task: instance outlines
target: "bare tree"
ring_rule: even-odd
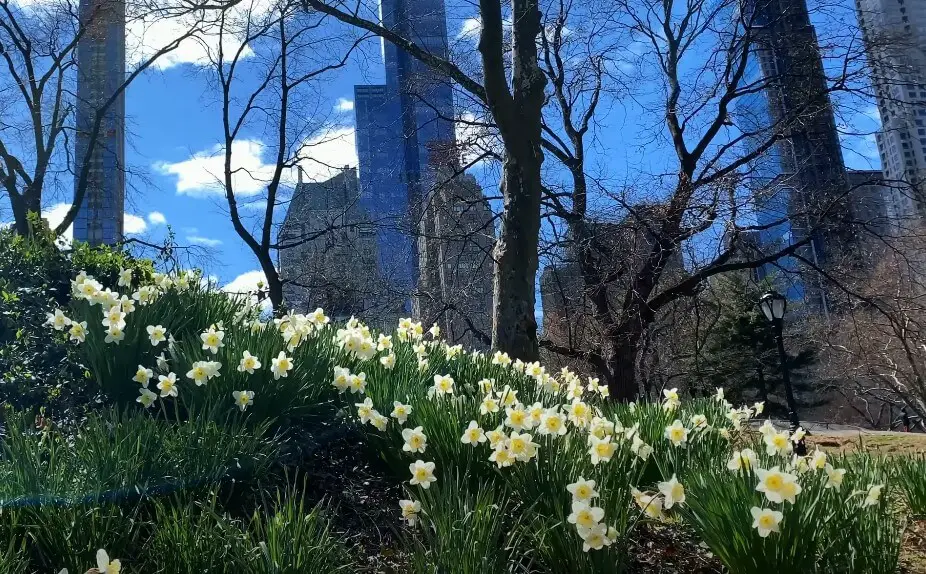
[[[185,4],[180,7],[154,4],[136,4],[128,7],[120,0],[108,0],[95,3],[82,14],[70,0],[20,5],[10,0],[0,0],[0,57],[3,61],[3,71],[0,75],[0,93],[4,93],[4,118],[0,123],[0,182],[10,201],[17,233],[30,234],[28,213],[38,214],[51,185],[63,185],[57,178],[68,178],[63,184],[67,189],[74,181],[74,193],[69,209],[54,231],[59,235],[73,223],[87,190],[93,152],[99,146],[107,111],[120,100],[131,83],[154,64],[156,60],[174,50],[185,40],[201,32],[196,19],[174,38],[146,54],[92,111],[84,138],[86,149],[81,162],[76,163],[68,147],[76,138],[76,120],[77,96],[75,84],[80,63],[77,58],[78,48],[84,38],[90,36],[104,18],[124,17],[143,19],[160,15],[175,17],[200,13],[203,9],[198,5]]]
[[[731,0],[620,0],[607,16],[562,1],[549,18],[543,43],[544,64],[557,114],[546,115],[543,147],[567,168],[567,183],[557,187],[548,182],[545,200],[555,232],[552,241],[571,266],[569,292],[579,293],[572,309],[586,325],[582,339],[545,338],[540,344],[554,352],[587,361],[621,399],[634,398],[641,389],[640,362],[660,317],[681,299],[695,294],[711,276],[739,270],[767,268],[789,258],[810,253],[826,237],[834,245],[848,246],[852,241],[836,235],[851,228],[847,199],[855,190],[845,180],[830,95],[855,89],[863,72],[853,40],[858,31],[840,32],[836,78],[824,78],[820,53],[810,23],[791,19],[790,13],[769,12],[772,3]],[[636,168],[625,186],[614,186],[594,174],[586,155],[587,141],[597,110],[615,84],[622,89],[634,84],[660,88],[660,97],[639,100],[638,106],[662,123],[654,126],[651,147],[667,141],[672,160],[664,173],[649,174]],[[797,188],[788,207],[756,221],[757,206],[789,186]],[[630,41],[631,76],[597,47],[611,47],[615,41]],[[760,57],[773,50],[788,52],[792,65],[756,74]],[[755,236],[786,226],[793,230],[789,243],[759,246]],[[792,178],[765,178],[761,170],[787,154]],[[762,119],[750,116],[757,96],[772,98]],[[822,277],[807,287],[822,293]],[[577,47],[584,66],[573,67]],[[810,130],[830,136],[822,144]],[[801,183],[814,177],[814,186]]]
[[[514,0],[509,4],[512,23],[510,51],[504,32],[504,8],[509,5],[498,0],[480,0],[478,5],[481,27],[478,48],[481,60],[481,81],[474,78],[449,59],[433,53],[421,45],[409,34],[383,26],[374,15],[361,14],[362,4],[339,1],[304,0],[304,6],[382,37],[447,77],[488,108],[504,146],[505,154],[501,189],[504,201],[500,230],[494,249],[495,264],[492,333],[492,345],[524,360],[538,357],[537,328],[534,311],[542,187],[541,172],[544,155],[541,146],[542,113],[546,80],[539,66],[537,41],[541,31],[541,15],[538,0]]]
[[[318,114],[316,84],[325,74],[344,66],[361,39],[348,40],[343,50],[341,41],[323,31],[319,17],[303,12],[299,3],[283,0],[268,6],[259,2],[239,3],[224,11],[219,22],[219,49],[211,58],[213,76],[217,85],[222,113],[224,170],[221,176],[221,185],[234,229],[257,259],[266,278],[269,299],[279,313],[284,307],[283,281],[275,264],[277,251],[298,247],[333,230],[331,226],[311,232],[279,235],[278,207],[287,201],[285,192],[292,181],[291,175],[301,162],[312,158],[312,136],[325,135],[327,114]],[[270,159],[267,173],[251,173],[236,160],[236,144],[256,134],[266,136],[267,142],[260,151]],[[226,54],[221,38],[233,35],[239,47]],[[257,209],[257,219],[249,217],[249,210],[242,211],[242,201]],[[259,197],[254,197],[243,188],[257,185],[261,190]]]

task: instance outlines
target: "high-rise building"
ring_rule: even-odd
[[[448,321],[447,306],[467,311],[467,317],[480,316],[478,329],[489,331],[484,319],[491,314],[491,262],[485,242],[494,238],[491,211],[473,177],[461,173],[455,142],[452,86],[448,78],[388,41],[383,44],[386,85],[355,86],[355,109],[361,197],[376,226],[382,276],[393,286],[397,297],[405,296],[404,308],[423,319],[439,318]],[[381,0],[382,24],[438,57],[449,57],[444,0]],[[450,339],[473,329],[445,322],[445,332]]]
[[[894,231],[901,233],[926,216],[926,2],[919,0],[856,0],[859,19],[865,43],[882,126],[876,137],[885,179],[889,184],[888,215],[894,224]]]
[[[93,245],[114,243],[123,239],[125,178],[125,106],[123,93],[109,102],[125,80],[125,0],[81,0],[79,10],[84,33],[77,45],[77,87],[75,153],[75,193],[80,185],[80,175],[85,162],[89,163],[85,187],[85,194],[74,222],[73,239],[87,242]],[[102,121],[94,138],[93,128],[96,118],[102,112]]]
[[[323,182],[303,182],[301,173],[278,235],[278,267],[284,283],[284,299],[288,307],[304,313],[321,305],[331,317],[342,319],[362,314],[365,320],[377,324],[376,319],[388,315],[390,324],[398,311],[383,308],[382,286],[376,270],[377,244],[374,227],[369,224],[370,214],[361,206],[356,169],[346,168],[335,176]]]
[[[492,212],[474,176],[467,174],[453,176],[455,171],[445,167],[435,172],[438,177],[444,176],[448,180],[430,193],[423,207],[419,223],[418,245],[419,281],[414,301],[416,316],[435,319],[441,327],[447,340],[470,347],[482,347],[484,342],[478,335],[490,336],[491,321],[494,231]]]
[[[398,99],[390,98],[385,85],[357,85],[354,89],[354,104],[356,127],[356,147],[358,156],[360,196],[364,208],[374,221],[379,255],[377,264],[380,275],[393,286],[397,293],[410,293],[414,287],[417,267],[414,237],[414,222],[410,216],[411,203],[402,159],[404,155],[401,114]],[[406,299],[406,312],[410,312],[410,299]]]
[[[806,0],[749,0],[744,14],[752,35],[751,57],[744,84],[758,90],[739,99],[736,114],[738,127],[750,135],[746,143],[750,151],[757,150],[778,133],[784,136],[749,166],[747,184],[752,194],[757,223],[765,227],[760,234],[761,247],[768,254],[811,237],[809,243],[799,254],[819,266],[839,253],[847,241],[838,222],[846,217],[847,203],[841,200],[847,188],[844,163],[815,30],[810,22]],[[762,269],[760,275],[775,273],[783,291],[793,300],[801,300],[812,309],[826,309],[826,296],[819,277],[814,272],[806,272],[791,258],[785,258]]]

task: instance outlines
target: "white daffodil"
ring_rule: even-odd
[[[371,420],[374,409],[373,401],[368,397],[361,403],[356,403],[357,413],[361,423],[365,424]]]
[[[499,404],[496,398],[492,395],[488,393],[482,400],[480,404],[479,411],[481,415],[491,414],[499,412],[500,408]]]
[[[863,508],[877,505],[879,503],[881,494],[884,487],[883,483],[878,485],[870,485],[865,494],[865,498],[862,503]]]
[[[434,384],[432,388],[435,394],[441,396],[449,394],[454,394],[454,379],[449,375],[434,375]]]
[[[507,437],[501,425],[494,430],[486,431],[485,435],[489,442],[490,448],[494,450],[504,446]]]
[[[160,375],[157,387],[160,391],[160,396],[163,397],[171,396],[175,397],[178,396],[178,392],[176,374],[171,372],[166,375]]]
[[[253,402],[254,392],[249,390],[242,391],[233,391],[232,394],[235,403],[243,413]]]
[[[144,365],[138,365],[138,369],[132,380],[142,385],[142,387],[147,388],[150,380],[153,378],[154,374],[152,370],[143,366]]]
[[[671,425],[665,428],[664,435],[675,447],[684,446],[687,442],[689,431],[682,423],[680,420],[676,419]]]
[[[260,369],[262,365],[257,357],[253,356],[248,350],[244,350],[237,368],[238,372],[246,372],[250,374],[253,374],[255,370]]]
[[[659,492],[664,496],[664,508],[671,509],[675,504],[682,505],[685,503],[685,491],[683,486],[677,479],[674,473],[670,480],[658,483]]]
[[[404,428],[401,434],[404,441],[402,449],[404,452],[419,453],[424,453],[427,447],[427,438],[423,431],[423,427],[419,426],[412,429]]]
[[[588,425],[592,415],[592,411],[587,404],[578,398],[575,398],[571,404],[567,406],[568,418],[571,423],[577,427],[584,428]]]
[[[766,453],[770,456],[777,455],[786,456],[790,456],[793,450],[793,446],[787,431],[782,431],[766,434],[765,433],[764,440],[766,447]]]
[[[828,462],[824,466],[824,470],[827,476],[827,481],[824,488],[835,488],[837,491],[841,489],[842,483],[847,470],[843,469],[839,469],[832,467]]]
[[[379,358],[380,364],[384,366],[387,370],[391,370],[395,367],[396,361],[396,356],[393,352]]]
[[[794,505],[796,495],[802,491],[802,487],[797,482],[797,476],[782,471],[776,466],[769,470],[761,469],[756,469],[756,474],[760,482],[756,487],[756,491],[763,492],[769,501],[775,503],[780,503],[787,501]]]
[[[616,451],[617,444],[611,442],[611,437],[607,435],[604,439],[600,439],[591,434],[588,439],[590,447],[588,451],[591,457],[591,461],[593,465],[597,465],[601,462],[605,462],[610,461]]]
[[[827,463],[827,455],[822,451],[816,449],[810,458],[809,465],[813,468],[817,470],[823,470]]]
[[[513,465],[516,460],[515,458],[505,446],[504,444],[499,444],[492,452],[489,457],[489,461],[495,463],[498,468],[505,468]]]
[[[756,416],[761,415],[764,411],[765,405],[764,401],[762,402],[758,402],[754,403],[753,408],[752,406],[754,413],[755,411]]]
[[[60,309],[56,309],[53,313],[46,313],[47,318],[45,324],[52,326],[55,330],[62,331],[71,324],[71,320],[67,317],[64,314]]]
[[[725,400],[725,393],[723,388],[722,387],[718,387],[717,389],[716,387],[715,397],[713,398],[719,402],[724,402]]]
[[[186,377],[192,379],[197,386],[203,386],[208,380],[208,371],[205,361],[198,361],[193,363],[192,368],[186,373]]]
[[[163,352],[156,358],[156,365],[159,371],[164,372],[169,372],[169,361],[165,356]]]
[[[567,521],[571,524],[577,525],[575,527],[590,529],[599,523],[604,517],[604,510],[599,507],[594,507],[583,501],[572,501],[571,513],[567,517]]]
[[[107,327],[106,335],[104,338],[104,343],[111,343],[115,342],[117,344],[125,339],[125,334],[121,327],[113,326]]]
[[[421,460],[417,460],[408,466],[412,476],[408,484],[413,486],[418,485],[425,489],[429,488],[431,484],[437,480],[434,474],[435,466],[435,462],[425,462]]]
[[[547,435],[560,436],[565,435],[568,431],[565,424],[565,420],[561,413],[559,413],[558,407],[553,407],[545,410],[541,418],[540,425],[537,430],[542,435]]]
[[[166,332],[165,328],[161,325],[150,325],[146,327],[146,329],[151,345],[156,347],[158,345],[162,342],[166,340]]]
[[[483,378],[477,382],[477,387],[483,395],[492,395],[494,391],[495,383],[495,378]]]
[[[634,488],[631,492],[635,502],[648,518],[661,521],[666,519],[663,509],[663,499],[658,496],[654,496],[646,494]]]
[[[119,276],[117,284],[121,287],[131,288],[132,284],[132,279],[133,273],[132,269],[120,269]]]
[[[596,481],[592,480],[586,480],[581,475],[576,482],[567,485],[566,489],[572,496],[574,501],[588,502],[593,498],[599,496],[599,494],[595,489],[596,485]]]
[[[334,366],[334,379],[332,384],[340,393],[344,393],[348,389],[349,383],[349,379],[351,375],[349,369],[338,366]]]
[[[758,463],[757,455],[752,449],[745,448],[740,451],[735,451],[731,459],[727,463],[727,468],[733,471],[748,470],[752,468],[755,468]]]
[[[506,412],[507,416],[504,422],[505,425],[516,431],[520,431],[526,428],[530,429],[532,425],[532,422],[527,412],[522,404],[515,404],[514,406],[506,408]]]
[[[212,325],[207,331],[203,332],[200,336],[202,343],[202,349],[210,351],[214,354],[218,354],[218,349],[224,346],[224,331],[218,330]]]
[[[397,420],[400,425],[404,425],[408,417],[411,413],[413,409],[411,405],[404,404],[398,401],[394,401],[394,407],[390,415]]]
[[[769,419],[766,419],[760,427],[759,431],[765,438],[778,432],[774,426]]]
[[[615,542],[617,538],[617,532],[615,528],[609,527],[602,523],[598,523],[591,528],[578,527],[577,530],[583,541],[583,551],[587,552],[591,550],[599,550],[606,546],[609,546]]]
[[[119,300],[119,305],[121,309],[126,315],[132,313],[135,309],[135,305],[134,300],[125,295],[122,295]]]
[[[81,343],[85,342],[87,331],[87,325],[86,321],[77,322],[72,322],[68,331],[69,339],[74,342]]]
[[[497,351],[493,354],[492,365],[499,365],[505,367],[510,366],[512,361],[508,353]]]
[[[404,500],[400,500],[399,503],[400,506],[402,519],[405,520],[408,525],[414,527],[417,523],[419,514],[421,510],[421,505],[419,501]]]
[[[348,388],[352,394],[364,394],[365,392],[367,382],[365,373],[362,372],[357,374],[351,374],[348,378]]]
[[[438,324],[434,323],[429,329],[429,333],[431,334],[432,338],[437,339],[440,335],[441,330]]]
[[[126,324],[125,319],[126,313],[123,312],[120,307],[112,307],[104,314],[104,318],[101,323],[104,327],[117,327],[120,329],[124,329]]]
[[[388,425],[389,421],[388,417],[383,416],[382,414],[374,410],[370,418],[370,424],[380,431],[385,431]]]
[[[119,559],[111,560],[105,550],[99,549],[96,554],[97,570],[100,574],[120,574],[121,568],[121,563]]]
[[[773,532],[778,532],[783,516],[781,512],[766,508],[752,507],[751,514],[753,518],[753,522],[752,526],[758,530],[760,537],[765,538]]]
[[[516,432],[512,432],[506,441],[505,446],[509,453],[517,460],[523,462],[527,462],[536,455],[539,444],[532,442],[532,435],[525,433],[520,434]]]
[[[673,411],[681,405],[680,400],[676,387],[671,389],[664,389],[663,392],[664,397],[663,406],[664,410],[669,411]]]
[[[478,425],[477,421],[472,420],[464,431],[461,440],[461,444],[468,444],[472,446],[476,446],[487,441],[484,430]]]
[[[157,398],[157,394],[146,388],[139,388],[140,396],[136,398],[136,402],[140,403],[146,409],[152,406],[154,402]]]
[[[696,414],[691,416],[690,421],[689,421],[693,429],[706,429],[708,426],[708,421],[706,416],[702,414]]]
[[[285,355],[284,351],[280,351],[277,357],[272,359],[271,372],[272,372],[275,380],[288,377],[288,372],[293,369],[294,366],[291,359]]]

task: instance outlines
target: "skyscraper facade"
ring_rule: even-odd
[[[926,2],[919,0],[856,0],[859,19],[865,43],[882,126],[876,138],[885,179],[889,184],[888,216],[894,223],[894,231],[899,232],[926,217]]]
[[[356,127],[356,144],[359,167],[360,200],[375,227],[379,254],[377,265],[381,277],[399,293],[409,293],[414,286],[417,266],[414,238],[411,228],[409,192],[404,166],[404,142],[402,136],[402,117],[398,98],[391,98],[386,85],[357,85],[354,89],[354,103]],[[404,310],[411,311],[409,302]]]
[[[75,173],[75,194],[81,184],[81,173],[86,161],[89,167],[84,185],[85,194],[74,222],[74,239],[87,242],[93,245],[115,243],[123,238],[125,179],[125,112],[124,93],[107,105],[125,79],[125,5],[123,0],[81,0],[79,10],[84,33],[78,44],[77,57],[77,89],[74,169]],[[94,133],[94,124],[98,113],[103,113],[98,132]]]
[[[749,0],[745,14],[752,36],[751,56],[744,85],[760,89],[739,99],[737,118],[740,129],[752,135],[746,140],[749,151],[756,151],[778,133],[785,135],[751,164],[747,176],[758,224],[765,227],[759,237],[762,249],[768,254],[810,237],[809,245],[799,251],[802,256],[820,266],[837,253],[846,240],[839,236],[840,226],[828,222],[845,217],[846,204],[839,201],[846,189],[846,173],[820,52],[805,0]],[[778,282],[789,298],[803,301],[816,310],[826,306],[825,293],[815,273],[803,273],[793,259],[785,258],[760,270],[760,276],[775,273]],[[819,219],[824,212],[828,221]]]
[[[361,198],[376,227],[382,272],[398,294],[407,293],[405,309],[424,319],[440,318],[451,340],[459,332],[462,338],[467,330],[445,315],[448,305],[469,317],[488,317],[491,304],[491,242],[495,235],[490,208],[473,177],[461,174],[459,152],[455,144],[453,95],[450,79],[394,45],[384,41],[385,85],[355,86],[355,110]],[[382,24],[440,58],[449,57],[444,0],[381,0]],[[479,318],[478,330],[490,330]]]

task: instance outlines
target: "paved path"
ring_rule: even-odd
[[[922,433],[910,433],[891,431],[877,430],[850,425],[802,421],[802,427],[806,429],[811,435],[817,434],[832,436],[884,435],[889,436],[893,435],[914,437],[917,436],[926,439],[926,434]],[[778,428],[789,428],[789,422],[785,420],[780,420],[772,419],[772,423]]]

